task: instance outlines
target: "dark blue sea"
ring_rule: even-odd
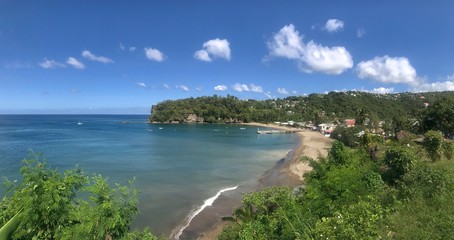
[[[169,235],[173,230],[184,223],[188,217],[202,208],[207,199],[213,199],[222,190],[235,191],[234,188],[257,180],[266,170],[271,168],[298,144],[297,136],[284,134],[280,135],[256,135],[257,127],[237,125],[177,124],[147,124],[148,116],[140,115],[0,115],[0,175],[11,179],[20,179],[19,171],[21,160],[28,157],[31,151],[42,155],[52,167],[62,170],[78,166],[89,173],[98,173],[109,178],[109,182],[126,184],[126,180],[136,177],[136,187],[142,191],[140,198],[140,214],[135,221],[135,227],[149,226],[155,234]]]

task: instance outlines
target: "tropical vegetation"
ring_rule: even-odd
[[[105,178],[100,175],[89,175],[79,168],[67,170],[63,173],[48,166],[45,160],[41,160],[40,156],[32,153],[30,157],[23,161],[23,166],[20,170],[23,180],[19,182],[6,180],[4,184],[6,189],[5,194],[0,203],[0,239],[74,239],[77,235],[77,239],[157,239],[148,229],[131,231],[130,227],[134,216],[138,213],[137,200],[139,192],[134,186],[134,180],[129,180],[126,186],[118,184],[112,187]]]
[[[272,187],[248,194],[243,198],[243,206],[233,212],[232,216],[223,219],[231,222],[218,239],[454,239],[454,173],[453,142],[443,141],[442,132],[430,131],[422,144],[414,141],[402,142],[391,139],[386,140],[381,137],[366,131],[356,147],[348,147],[341,141],[334,142],[327,157],[316,160],[307,160],[314,169],[305,175],[305,183],[298,188]],[[375,150],[372,155],[370,149]]]

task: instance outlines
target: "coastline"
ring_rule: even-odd
[[[304,129],[299,129],[283,126],[278,126],[273,124],[251,123],[243,123],[242,125],[253,127],[263,127],[286,131],[290,131],[299,130],[291,134],[298,134],[299,142],[297,146],[288,153],[286,157],[279,160],[273,168],[266,171],[258,180],[256,186],[240,186],[236,193],[229,193],[221,195],[211,207],[206,209],[203,213],[196,217],[189,227],[185,230],[188,235],[190,232],[193,238],[196,233],[198,240],[209,240],[216,239],[223,229],[228,223],[221,221],[222,216],[230,215],[233,209],[240,206],[243,194],[255,190],[270,186],[286,186],[295,187],[301,185],[304,181],[303,174],[313,169],[306,163],[299,160],[304,156],[316,159],[321,156],[326,157],[330,146],[333,141],[320,133]]]

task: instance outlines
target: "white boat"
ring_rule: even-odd
[[[83,125],[83,123],[79,121],[78,120],[77,125]]]

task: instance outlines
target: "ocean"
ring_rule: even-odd
[[[30,151],[42,154],[52,168],[63,170],[78,166],[89,173],[98,173],[109,178],[110,183],[126,184],[129,179],[136,178],[136,187],[141,190],[139,209],[140,213],[133,222],[136,228],[150,227],[154,234],[168,236],[173,232],[178,234],[190,221],[194,217],[212,203],[223,193],[237,191],[238,186],[243,186],[256,182],[265,171],[272,168],[278,160],[285,158],[290,150],[295,148],[298,143],[298,137],[292,134],[256,135],[257,127],[239,125],[209,124],[148,124],[146,115],[0,115],[0,175],[11,179],[20,179],[19,171],[21,160],[27,157]]]

